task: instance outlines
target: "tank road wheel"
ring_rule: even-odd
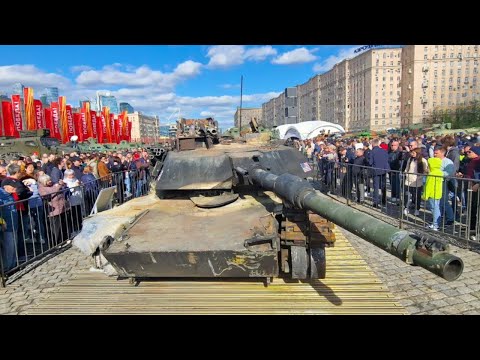
[[[290,246],[291,260],[291,273],[292,279],[307,279],[307,272],[308,268],[309,258],[305,247],[297,246]]]
[[[326,276],[326,256],[325,249],[322,245],[321,247],[310,248],[309,252],[310,262],[310,268],[309,275],[311,279],[324,279]]]

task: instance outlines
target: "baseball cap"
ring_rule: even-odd
[[[476,155],[480,156],[480,146],[474,146],[470,148],[470,151],[474,152]]]

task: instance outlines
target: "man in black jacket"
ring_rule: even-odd
[[[359,204],[364,202],[364,195],[365,189],[364,185],[365,181],[365,166],[368,165],[365,158],[364,153],[364,148],[358,148],[355,153],[356,157],[353,161],[354,167],[353,165],[352,170],[353,182],[355,183],[356,193],[356,200]]]
[[[371,145],[372,143],[372,148],[369,160],[369,164],[372,168],[373,186],[373,207],[380,207],[379,196],[378,192],[381,187],[382,193],[382,204],[386,206],[386,174],[390,167],[388,161],[388,152],[378,146],[380,142],[378,139],[373,139]]]
[[[399,141],[392,141],[388,155],[388,162],[391,170],[394,170],[391,172],[389,172],[389,176],[391,187],[391,191],[392,201],[395,203],[400,196],[400,176],[399,171],[401,171],[401,167],[402,153],[399,149]]]

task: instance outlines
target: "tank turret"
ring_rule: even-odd
[[[253,277],[269,279],[282,275],[297,279],[326,278],[326,247],[335,246],[335,237],[332,228],[336,224],[354,233],[408,263],[420,266],[450,281],[459,277],[463,270],[463,261],[449,252],[448,245],[438,240],[419,236],[399,229],[349,207],[335,202],[314,189],[310,180],[314,175],[313,169],[303,154],[293,148],[281,145],[249,143],[235,143],[212,145],[203,134],[198,135],[183,137],[175,150],[161,152],[162,159],[155,174],[157,199],[154,205],[119,235],[105,238],[101,252],[120,276],[135,278],[170,277]]]

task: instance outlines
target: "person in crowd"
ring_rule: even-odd
[[[368,164],[367,163],[364,155],[364,151],[363,147],[358,147],[356,150],[356,156],[353,162],[354,165],[352,169],[353,182],[355,183],[356,193],[356,203],[364,203],[365,181],[365,168]]]
[[[455,190],[448,186],[453,183],[449,181],[455,174],[455,167],[453,161],[446,157],[447,149],[446,147],[437,147],[434,151],[434,157],[441,160],[441,165],[440,169],[442,172],[444,179],[442,183],[442,196],[439,203],[441,217],[445,220],[445,225],[454,225],[454,212],[452,207],[450,203],[449,195],[451,190]]]
[[[53,166],[51,170],[49,175],[54,184],[58,183],[59,181],[63,179],[63,169],[64,169],[66,165],[66,161],[63,159],[59,157],[60,158],[55,158],[52,162]]]
[[[98,181],[93,174],[92,166],[87,165],[83,170],[83,174],[81,178],[81,183],[83,184],[84,188],[85,213],[87,216],[90,214],[94,204],[97,198],[99,191]]]
[[[1,181],[7,177],[7,165],[3,164],[1,165],[0,166],[0,184],[1,182]]]
[[[83,194],[82,189],[80,185],[80,181],[75,177],[75,173],[73,169],[66,169],[64,175],[64,182],[67,186],[69,190],[67,194],[68,201],[70,205],[71,217],[69,225],[69,230],[74,233],[78,232],[81,228],[82,222],[82,214]]]
[[[80,157],[73,157],[69,159],[72,163],[71,168],[74,172],[75,176],[76,179],[80,180],[83,175],[83,171],[82,162]]]
[[[429,208],[431,209],[433,217],[432,223],[429,227],[433,230],[438,231],[439,226],[440,212],[440,200],[442,197],[443,185],[443,172],[441,169],[442,164],[442,160],[438,158],[434,157],[428,159],[429,174],[426,179],[425,189],[422,195],[422,199],[428,202]]]
[[[44,174],[38,178],[38,190],[40,195],[44,200],[44,210],[48,219],[47,224],[48,248],[53,247],[58,245],[65,239],[67,238],[67,234],[64,233],[62,223],[62,214],[63,216],[63,221],[66,222],[65,213],[68,207],[68,204],[65,197],[65,184],[61,178],[57,183],[54,184],[50,176]]]
[[[423,177],[428,174],[428,164],[422,155],[422,151],[420,148],[416,148],[410,151],[410,156],[407,161],[404,176],[405,191],[404,192],[404,204],[405,206],[403,211],[405,216],[408,216],[409,212],[409,204],[412,203],[415,209],[414,215],[417,216],[420,214],[421,196],[423,185]],[[409,197],[411,200],[409,203]]]
[[[17,265],[17,254],[16,250],[17,246],[16,235],[16,230],[18,227],[18,220],[17,209],[12,194],[17,192],[14,186],[8,184],[0,188],[0,246],[3,265],[3,271],[6,273]]]
[[[402,156],[402,152],[399,148],[399,141],[392,141],[390,144],[390,149],[388,155],[388,162],[391,170],[393,170],[389,172],[389,178],[391,186],[391,198],[392,202],[396,202],[400,197],[400,175]]]
[[[466,153],[470,160],[467,166],[466,171],[465,178],[470,180],[469,186],[472,190],[471,203],[471,207],[470,222],[469,227],[471,235],[470,239],[474,241],[478,241],[478,230],[479,232],[477,221],[479,202],[480,193],[479,189],[480,183],[480,146],[474,146]]]
[[[384,207],[386,204],[386,174],[390,169],[388,161],[388,155],[387,151],[379,147],[380,142],[379,139],[373,139],[372,142],[372,148],[369,160],[369,164],[372,168],[373,188],[373,207],[380,207],[379,191],[381,188],[382,194],[382,200],[381,202]]]

